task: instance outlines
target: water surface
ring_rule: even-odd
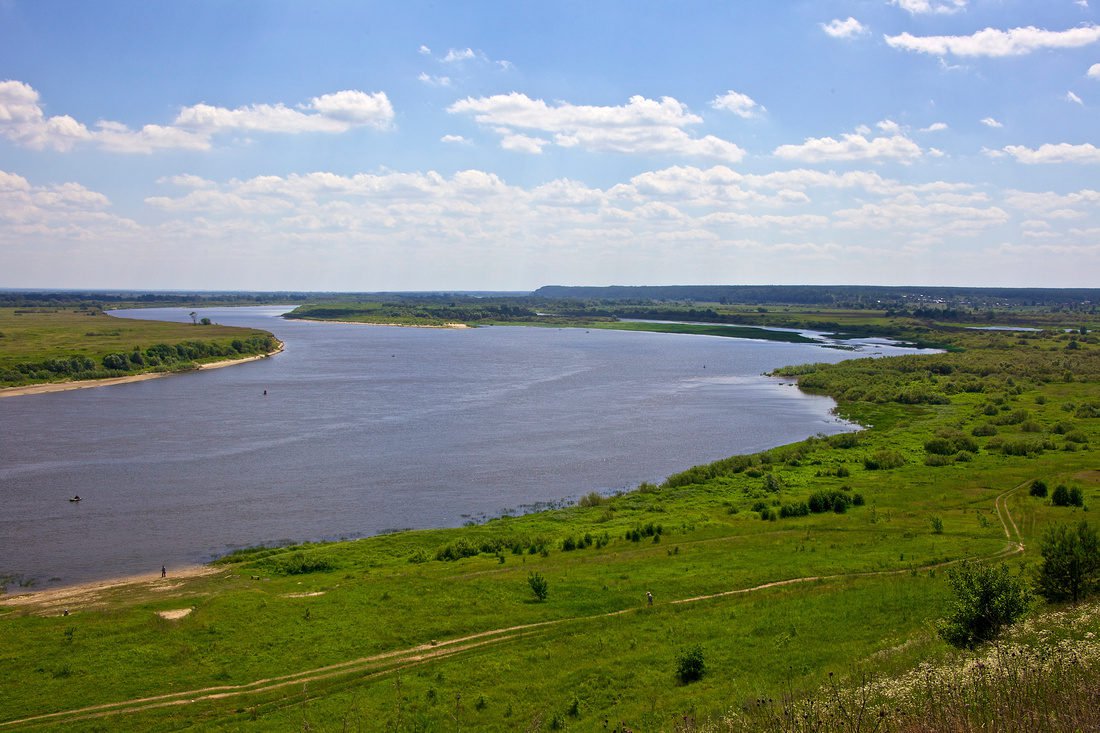
[[[806,345],[700,336],[575,329],[496,327],[461,330],[404,328],[290,321],[277,317],[287,308],[200,309],[215,322],[264,328],[286,342],[286,352],[262,361],[124,385],[0,400],[0,573],[38,579],[40,587],[156,570],[161,566],[201,562],[235,547],[263,543],[359,537],[398,528],[440,527],[589,492],[627,489],[700,463],[798,440],[810,435],[853,429],[830,414],[832,403],[760,374],[782,365],[906,351],[881,343],[856,345],[856,353]],[[188,308],[126,311],[126,317],[189,321]],[[66,500],[75,493],[85,498],[77,505]]]

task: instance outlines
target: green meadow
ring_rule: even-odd
[[[402,532],[350,542],[245,550],[216,562],[205,576],[152,581],[71,595],[0,601],[0,729],[161,730],[733,730],[723,722],[783,700],[812,699],[833,684],[855,689],[865,680],[902,678],[923,664],[944,664],[959,658],[935,633],[952,600],[945,574],[965,557],[1003,564],[1030,579],[1035,570],[1039,537],[1051,524],[1093,520],[1100,501],[1100,346],[1094,336],[1055,329],[1039,332],[977,332],[926,326],[934,338],[953,347],[944,353],[784,367],[776,376],[837,399],[840,414],[868,427],[859,433],[822,437],[693,468],[617,496],[586,495],[575,506],[443,530]],[[1027,490],[1035,479],[1076,490],[1082,506],[1057,506]],[[705,675],[687,683],[677,676],[678,659],[693,649],[705,660]],[[1100,632],[1100,613],[1074,622],[1078,633]],[[1036,606],[1032,619],[1043,619],[1064,611]],[[532,591],[536,575],[546,581],[544,601]]]
[[[144,373],[192,369],[203,363],[270,353],[278,345],[270,334],[261,330],[206,324],[174,323],[118,318],[106,314],[96,307],[46,307],[0,308],[0,387],[126,376]]]

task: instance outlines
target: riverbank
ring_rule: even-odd
[[[0,398],[52,393],[97,387],[101,387],[145,381],[186,372],[150,372],[120,377],[39,384],[16,387],[0,388]],[[280,340],[276,349],[264,354],[200,364],[192,371],[216,369],[268,358],[283,351],[286,345]]]
[[[0,606],[24,613],[41,616],[68,615],[83,609],[101,606],[109,600],[104,596],[118,592],[143,593],[147,591],[161,593],[181,587],[181,581],[218,574],[224,569],[209,565],[191,565],[169,568],[165,578],[157,571],[61,586],[37,589],[22,589],[16,594],[0,595]]]
[[[336,324],[377,326],[411,328],[448,329],[463,329],[472,328],[468,324],[459,322],[438,324],[364,321],[336,320],[317,318],[296,317],[288,320],[305,321],[319,323],[329,323]]]

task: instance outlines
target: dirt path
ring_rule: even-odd
[[[590,621],[646,611],[645,607],[633,607],[601,614],[557,619],[489,630],[447,640],[431,642],[400,650],[393,650],[309,670],[257,680],[245,684],[216,686],[114,702],[0,722],[0,728],[41,723],[68,723],[119,714],[136,713],[162,708],[270,692],[293,686],[343,677],[369,679],[443,657],[499,643],[518,640],[534,634],[535,630],[568,623]],[[813,582],[896,575],[912,572],[909,568],[895,570],[847,573],[822,576],[809,576],[773,581],[750,587],[667,601],[664,605],[677,605],[701,602],[736,595],[754,593],[773,588]],[[1025,548],[1018,529],[1008,509],[1007,498],[1028,484],[1024,483],[995,497],[994,506],[1009,544],[1004,549],[979,559],[993,560],[1021,553]],[[956,560],[921,566],[920,570],[946,567],[962,561]]]

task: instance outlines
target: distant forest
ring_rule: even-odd
[[[742,305],[819,305],[829,307],[886,310],[900,308],[910,309],[934,305],[980,310],[990,308],[1040,307],[1092,311],[1100,304],[1100,289],[993,288],[887,286],[750,286],[728,285],[702,286],[617,286],[593,287],[552,285],[541,287],[532,294],[534,298],[597,301],[672,301]]]
[[[891,315],[948,315],[943,311],[975,312],[1022,308],[1095,313],[1100,305],[1100,289],[992,288],[893,286],[689,285],[663,286],[611,286],[601,287],[548,285],[531,293],[455,291],[423,292],[306,292],[284,291],[252,292],[239,291],[205,292],[167,291],[54,291],[0,290],[0,307],[87,307],[200,306],[321,303],[338,304],[371,302],[411,304],[418,303],[478,304],[483,309],[488,303],[508,304],[516,317],[519,311],[557,303],[556,313],[570,312],[564,301],[581,306],[587,315],[618,315],[614,309],[602,313],[599,305],[651,306],[655,303],[696,303],[712,305],[793,306],[887,311]],[[462,319],[459,313],[447,316]]]

